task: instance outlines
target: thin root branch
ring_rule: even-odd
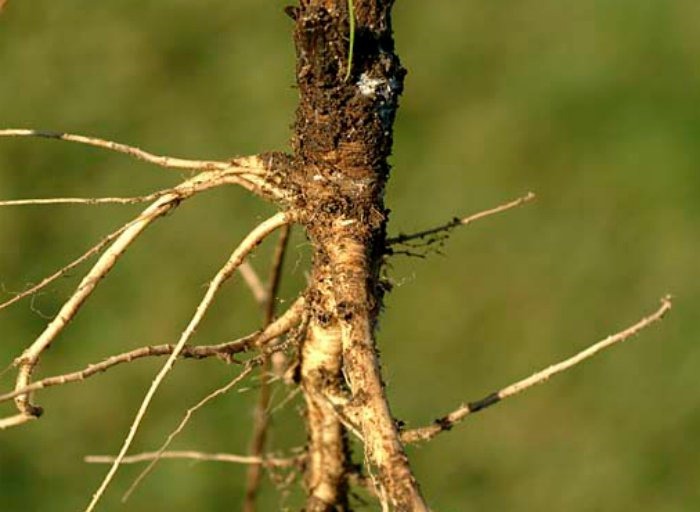
[[[16,360],[16,364],[19,368],[16,384],[16,390],[29,386],[33,371],[41,355],[70,322],[101,280],[106,276],[115,265],[118,260],[141,233],[156,219],[168,212],[178,204],[178,196],[170,194],[160,198],[150,206],[126,229],[122,231],[82,280],[73,294],[64,304],[57,315],[47,326],[41,334],[23,354]],[[30,398],[28,394],[18,396],[15,400],[19,411],[28,417],[41,415],[41,409],[30,403]]]
[[[194,333],[213,301],[217,292],[223,284],[237,269],[246,256],[266,237],[273,231],[290,222],[286,213],[280,212],[262,223],[249,233],[241,243],[233,252],[227,262],[219,271],[210,284],[193,317],[186,328],[166,362],[155,378],[144,398],[134,419],[120,451],[107,474],[86,508],[86,512],[92,512],[111,481],[130,446],[153,398],[160,385],[173,366],[184,346]]]
[[[75,291],[64,304],[37,339],[16,359],[15,364],[19,369],[16,381],[15,390],[22,390],[31,385],[31,376],[42,354],[71,321],[102,279],[109,273],[119,259],[144,230],[154,221],[176,207],[184,200],[202,191],[228,184],[237,184],[249,188],[256,188],[239,176],[232,175],[230,171],[207,171],[199,174],[166,192],[141,213],[138,217],[115,232],[88,251],[84,255],[35,286],[21,293],[2,305],[2,308],[34,293],[55,279],[63,275],[93,254],[109,246],[80,283]],[[21,417],[28,421],[42,415],[42,409],[30,403],[30,393],[21,393],[14,398]],[[23,422],[13,417],[12,421],[0,421],[0,429],[18,425]]]
[[[5,129],[0,131],[0,137],[33,137],[53,139],[77,143],[120,153],[165,168],[203,171],[222,170],[230,171],[234,168],[240,168],[238,172],[242,174],[260,174],[265,172],[259,157],[242,157],[227,161],[195,160],[156,155],[136,147],[103,139],[74,134],[42,131],[29,129]]]
[[[244,261],[239,268],[240,273],[247,285],[256,301],[261,307],[265,304],[267,293],[264,284],[250,262]]]
[[[188,409],[176,429],[170,433],[165,441],[156,453],[156,455],[145,468],[141,472],[124,494],[122,498],[122,502],[126,502],[138,486],[152,470],[175,438],[176,436],[180,434],[190,420],[194,413],[203,407],[212,400],[230,391],[247,376],[253,371],[253,365],[248,365],[243,371],[228,383],[209,394],[201,400],[195,405]]]
[[[188,180],[173,188],[156,192],[148,195],[135,198],[107,198],[79,199],[63,198],[39,200],[24,200],[0,202],[0,206],[6,205],[29,204],[45,204],[66,203],[72,201],[79,201],[85,204],[97,204],[110,202],[127,201],[137,202],[155,200],[162,207],[152,207],[143,212],[140,216],[116,230],[69,264],[50,275],[37,284],[17,294],[7,301],[0,303],[0,310],[4,309],[17,302],[36,293],[57,279],[63,276],[119,238],[124,232],[131,229],[136,225],[149,223],[166,213],[185,199],[197,193],[226,184],[236,184],[258,194],[263,194],[261,184],[257,184],[229,172],[214,171],[202,173]],[[154,211],[159,209],[163,211]]]
[[[567,359],[549,367],[513,384],[476,401],[468,403],[436,421],[431,425],[402,432],[401,439],[406,444],[429,440],[441,433],[449,430],[469,415],[475,413],[522,392],[534,386],[545,382],[552,377],[570,369],[604,350],[629,339],[656,322],[660,321],[672,308],[671,297],[667,296],[661,300],[661,305],[657,311],[624,330],[610,336]]]
[[[269,424],[269,416],[268,411],[271,398],[269,373],[270,367],[270,360],[266,356],[262,364],[259,399],[254,412],[254,419],[253,436],[250,451],[251,456],[260,457],[264,451],[267,438],[267,431]],[[277,244],[273,255],[271,269],[264,300],[262,304],[264,319],[264,326],[270,325],[275,315],[277,296],[281,279],[283,266],[291,228],[287,225],[281,228]],[[244,512],[254,512],[256,499],[262,476],[262,465],[252,465],[248,467],[246,488],[243,507]]]
[[[259,457],[244,456],[240,455],[221,453],[207,453],[196,451],[166,451],[162,453],[156,452],[146,452],[121,458],[121,464],[131,464],[147,462],[157,459],[182,459],[196,461],[211,461],[241,464],[261,464],[267,467],[292,467],[297,465],[303,460],[303,456],[299,456],[286,458],[279,458],[271,456]],[[84,458],[85,463],[100,464],[112,464],[117,458],[113,456],[97,455],[91,455]]]
[[[253,333],[236,340],[214,345],[185,346],[179,354],[181,358],[202,359],[213,357],[218,357],[230,363],[234,354],[246,351],[253,346],[265,346],[290,330],[301,321],[305,300],[301,296],[284,314],[262,331]],[[81,381],[110,369],[115,366],[146,357],[154,357],[171,355],[176,347],[172,344],[164,344],[137,348],[127,352],[109,357],[98,363],[91,364],[79,371],[45,378],[32,383],[25,387],[5,394],[0,395],[0,403],[4,402],[21,395],[52,387]]]
[[[121,227],[107,236],[80,256],[67,265],[45,278],[37,284],[17,294],[10,299],[0,304],[0,311],[19,301],[25,298],[35,294],[56,280],[67,274],[72,270],[91,257],[100,252],[108,245],[121,235],[132,224],[130,223]]]
[[[420,240],[422,245],[428,245],[437,240],[443,240],[454,229],[459,226],[464,226],[487,217],[507,211],[527,203],[535,199],[535,194],[530,192],[524,196],[517,199],[490,209],[482,211],[464,218],[457,217],[440,226],[426,230],[410,234],[400,234],[396,237],[388,238],[385,246],[390,247],[396,245],[405,244],[414,240]]]
[[[112,197],[90,198],[56,198],[24,199],[0,201],[0,207],[19,206],[59,205],[96,205],[113,204],[126,205],[150,202],[170,191],[162,191],[147,195],[131,197]]]

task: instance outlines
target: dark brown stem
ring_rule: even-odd
[[[364,440],[365,458],[377,473],[382,501],[398,510],[428,510],[408,463],[384,392],[373,334],[384,291],[378,276],[384,254],[387,213],[382,200],[389,173],[388,157],[391,151],[393,124],[405,73],[394,50],[390,15],[392,0],[354,0],[356,21],[354,55],[350,78],[346,80],[349,33],[347,0],[303,0],[293,14],[296,24],[294,35],[297,53],[297,81],[300,95],[293,142],[296,163],[289,180],[298,191],[293,205],[306,229],[315,252],[308,302],[312,313],[310,332],[302,348],[301,381],[308,409],[309,451],[307,482],[310,491],[307,510],[343,510],[347,505],[346,483],[349,465],[342,421]]]

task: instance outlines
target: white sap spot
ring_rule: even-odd
[[[361,93],[366,96],[375,96],[378,89],[386,84],[385,80],[381,78],[374,78],[370,77],[367,73],[363,73],[357,83],[357,85]]]

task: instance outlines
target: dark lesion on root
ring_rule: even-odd
[[[501,401],[501,397],[498,392],[494,392],[484,398],[474,402],[470,402],[468,405],[469,410],[471,413],[475,413],[481,410],[496,404]]]
[[[44,414],[44,408],[40,406],[29,403],[26,407],[26,410],[22,411],[27,415],[38,419],[39,418]]]
[[[396,236],[387,238],[386,243],[385,251],[388,255],[408,253],[415,255],[426,256],[419,251],[438,250],[435,246],[442,247],[452,233],[454,229],[462,224],[462,219],[455,217],[448,222],[442,225],[430,229],[408,234],[404,233],[400,233]],[[402,247],[402,249],[395,249],[396,246]]]
[[[448,431],[452,429],[453,425],[453,423],[449,418],[445,417],[442,417],[435,420],[434,420],[433,424],[440,428],[441,431]]]
[[[501,401],[501,397],[498,392],[494,392],[479,400],[473,402],[469,402],[467,405],[468,412],[471,414],[478,412],[491,406]],[[433,424],[441,430],[439,431],[449,431],[454,427],[455,423],[449,416],[444,416],[433,421]]]

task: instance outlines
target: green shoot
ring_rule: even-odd
[[[344,80],[347,81],[350,77],[352,69],[353,55],[354,50],[355,28],[355,21],[353,0],[347,0],[348,7],[349,27],[349,46],[347,64],[346,74]]]

